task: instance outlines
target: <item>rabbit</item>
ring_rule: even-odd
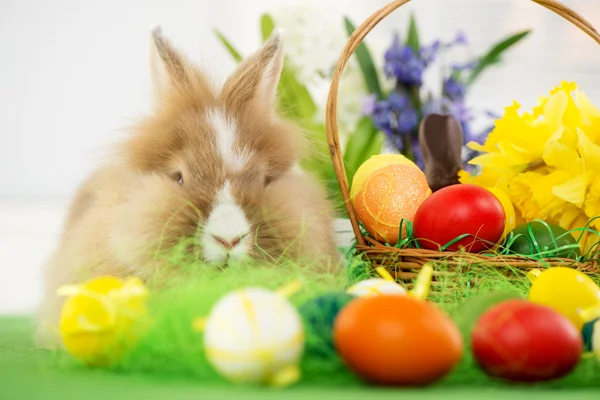
[[[335,240],[333,209],[323,185],[314,177],[300,168],[299,163],[308,145],[297,126],[278,115],[276,94],[284,59],[282,33],[276,30],[259,50],[241,62],[218,91],[198,67],[193,65],[163,36],[161,27],[151,29],[151,72],[156,101],[153,113],[143,118],[131,130],[130,134],[115,144],[107,160],[83,182],[71,203],[58,246],[48,263],[45,275],[45,292],[38,325],[37,342],[40,347],[55,347],[56,339],[51,333],[57,329],[61,303],[55,294],[60,285],[78,283],[94,277],[110,275],[120,277],[134,275],[146,281],[164,266],[156,252],[174,247],[186,239],[193,239],[189,251],[195,251],[207,265],[221,268],[234,261],[257,260],[269,263],[284,257],[307,263],[319,270],[337,271],[342,259]]]

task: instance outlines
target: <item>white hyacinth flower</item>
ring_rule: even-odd
[[[324,122],[327,99],[332,78],[340,55],[348,39],[343,20],[343,14],[339,12],[335,13],[321,8],[304,4],[295,6],[280,7],[271,14],[278,27],[285,31],[287,65],[293,69],[301,82],[305,84],[317,106],[318,110],[316,117],[317,122]],[[338,97],[338,113],[341,144],[346,142],[347,135],[353,131],[357,122],[361,117],[362,101],[369,93],[366,86],[356,58],[353,57],[346,67],[340,83]],[[380,57],[378,53],[372,55],[376,63]]]

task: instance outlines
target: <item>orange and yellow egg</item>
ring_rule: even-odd
[[[426,177],[416,164],[404,156],[396,154],[383,154],[373,156],[360,166],[353,178],[350,197],[358,218],[370,234],[374,236],[378,241],[395,245],[400,239],[400,224],[403,219],[411,222],[420,204],[432,193]],[[403,227],[404,235],[407,230]]]

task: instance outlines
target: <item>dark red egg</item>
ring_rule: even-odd
[[[448,186],[433,193],[420,205],[413,219],[413,232],[421,248],[436,250],[463,235],[468,235],[448,246],[449,251],[458,251],[462,248],[470,252],[479,252],[490,248],[501,239],[504,231],[506,215],[502,204],[492,192],[479,186],[468,184],[458,184]]]
[[[536,382],[557,379],[565,376],[575,369],[581,358],[583,347],[583,343],[580,333],[566,317],[548,307],[519,299],[505,301],[489,309],[478,321],[472,333],[471,342],[473,356],[479,365],[488,375],[512,382]]]

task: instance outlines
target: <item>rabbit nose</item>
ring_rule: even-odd
[[[223,246],[225,249],[230,250],[239,245],[242,240],[245,236],[239,236],[230,240],[225,239],[219,236],[212,235],[213,239]]]

